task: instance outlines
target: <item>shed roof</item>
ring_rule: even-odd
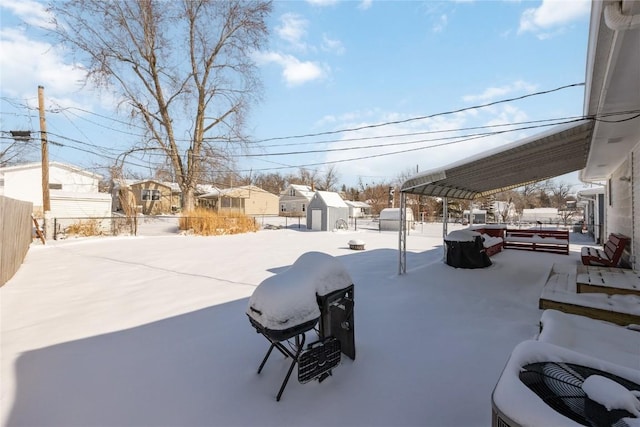
[[[578,122],[555,127],[548,131],[452,164],[440,169],[435,169],[418,174],[403,183],[401,191],[405,193],[465,199],[472,199],[479,196],[485,196],[582,169],[586,165],[594,122],[589,120],[582,120]]]
[[[348,208],[348,206],[338,193],[333,192],[321,191],[316,191],[316,196],[321,198],[328,207],[333,207]]]

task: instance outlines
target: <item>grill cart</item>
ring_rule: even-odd
[[[330,255],[318,252],[308,252],[299,257],[291,267],[282,273],[269,277],[258,286],[251,297],[246,313],[252,326],[271,343],[258,369],[260,374],[274,348],[287,358],[291,358],[290,366],[277,394],[277,401],[279,401],[295,366],[298,365],[298,379],[302,384],[315,379],[322,381],[332,374],[332,369],[338,366],[343,352],[350,358],[355,359],[355,346],[353,329],[354,319],[353,313],[354,303],[353,284],[349,275],[339,261]],[[308,337],[315,340],[305,346]]]

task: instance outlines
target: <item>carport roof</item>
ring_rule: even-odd
[[[485,196],[558,176],[585,168],[594,124],[593,121],[582,120],[580,121],[555,127],[544,133],[533,136],[452,164],[440,169],[435,169],[418,174],[404,182],[400,192],[412,194],[465,199],[472,199],[476,197]]]

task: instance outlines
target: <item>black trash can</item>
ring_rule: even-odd
[[[474,268],[483,268],[493,265],[484,248],[482,236],[478,233],[474,233],[469,235],[467,239],[449,237],[445,239],[446,251],[446,263],[452,267],[473,269]]]
[[[321,341],[332,336],[336,338],[340,343],[342,353],[355,361],[354,313],[354,286],[352,285],[332,292],[325,295],[317,295],[317,300],[321,315],[319,325],[319,333]]]

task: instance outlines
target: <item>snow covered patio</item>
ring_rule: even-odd
[[[315,232],[293,229],[263,231],[235,236],[116,238],[59,241],[31,247],[26,260],[14,278],[0,289],[2,426],[266,426],[486,426],[491,424],[491,394],[515,345],[537,336],[542,313],[537,303],[552,263],[579,263],[581,245],[573,244],[569,255],[507,250],[492,257],[493,266],[482,269],[455,269],[442,262],[442,224],[418,225],[407,240],[407,275],[398,275],[398,232],[359,231]],[[288,268],[303,252],[320,251],[337,257],[355,282],[355,337],[358,359],[344,358],[326,381],[301,384],[292,379],[280,403],[274,398],[290,362],[273,355],[260,375],[255,372],[269,344],[250,326],[246,313],[249,296],[263,280]],[[354,238],[366,242],[366,250],[350,251],[348,242]]]

